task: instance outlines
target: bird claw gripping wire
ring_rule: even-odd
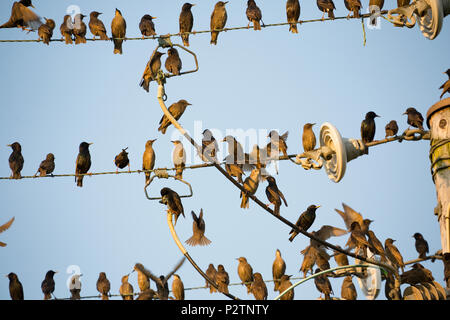
[[[168,175],[167,169],[155,169],[157,170],[153,170],[154,174],[150,179],[145,185],[144,190],[146,196],[148,200],[160,200],[163,198],[161,197],[150,197],[147,192],[147,188],[152,182],[155,177],[159,179],[168,179],[169,177],[179,181],[185,184],[189,187],[190,194],[186,195],[181,195],[180,198],[185,198],[192,197],[193,195],[193,191],[191,185],[191,184],[184,180],[169,174]]]

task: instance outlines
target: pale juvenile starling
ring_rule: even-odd
[[[312,129],[312,127],[316,124],[314,123],[306,123],[303,128],[302,140],[303,148],[305,152],[314,150],[316,145],[316,137]]]
[[[325,13],[328,13],[328,17],[331,19],[335,19],[334,13],[333,9],[334,11],[336,9],[333,1],[331,0],[317,0],[317,6],[321,12],[323,12],[322,20],[323,22]]]
[[[330,256],[326,251],[324,248],[316,248],[316,250],[313,250],[313,252],[316,256],[315,258],[315,262],[318,268],[319,268],[322,270],[327,270],[331,268],[330,265],[329,261],[331,257]]]
[[[400,7],[405,6],[410,4],[410,0],[397,0],[397,7]]]
[[[127,151],[128,147],[124,149],[122,149],[122,150],[119,154],[115,156],[115,158],[114,162],[117,168],[116,171],[117,174],[118,170],[118,169],[122,169],[128,166],[128,170],[129,172],[131,171],[130,166],[130,164]]]
[[[143,37],[142,38],[151,36],[156,35],[155,26],[153,20],[154,19],[156,19],[156,17],[154,17],[148,14],[147,14],[142,17],[140,22],[139,24],[139,28]]]
[[[218,287],[219,292],[226,293],[228,294],[229,292],[228,288],[229,282],[229,276],[224,267],[222,264],[219,264],[217,269],[216,278],[216,283]]]
[[[65,44],[73,44],[72,36],[73,34],[73,28],[74,28],[71,16],[69,15],[65,15],[64,18],[63,22],[60,27],[60,31],[62,36],[65,40]]]
[[[431,271],[422,266],[420,263],[416,263],[412,266],[411,270],[403,272],[400,276],[400,280],[401,284],[408,283],[406,284],[414,285],[422,283],[433,282],[434,278]]]
[[[69,284],[69,288],[71,295],[70,299],[73,300],[80,300],[81,298],[80,294],[81,290],[81,284],[80,277],[83,275],[79,274],[74,274],[71,278]]]
[[[278,290],[280,294],[292,286],[292,282],[290,280],[291,275],[283,275],[280,280],[280,284],[278,288]],[[294,289],[292,289],[289,291],[281,297],[280,296],[280,300],[293,300],[294,298]]]
[[[320,229],[316,231],[312,231],[311,234],[315,236],[317,238],[323,241],[325,241],[332,237],[335,237],[344,235],[348,233],[347,230],[346,230],[328,225],[323,225]],[[315,247],[319,249],[323,247],[323,245],[319,242],[313,239],[310,239],[310,244]]]
[[[199,216],[197,217],[194,211],[191,211],[191,214],[194,221],[193,222],[193,235],[187,240],[184,242],[191,246],[198,246],[196,245],[204,246],[208,245],[212,242],[204,235],[205,231],[205,223],[203,217],[203,211],[201,208]]]
[[[350,231],[351,227],[351,224],[355,221],[356,221],[361,225],[359,226],[363,226],[363,219],[362,215],[344,203],[342,203],[342,204],[344,211],[343,211],[336,209],[335,210],[342,218],[343,219],[345,224],[348,231]]]
[[[145,145],[145,150],[143,154],[143,158],[142,167],[143,170],[153,170],[155,163],[156,157],[155,152],[153,148],[153,143],[158,139],[154,139],[152,140],[148,140]],[[146,184],[149,183],[150,179],[151,172],[145,172],[145,178]]]
[[[51,299],[51,296],[55,289],[55,282],[53,278],[54,276],[57,272],[53,271],[54,270],[49,270],[46,274],[44,279],[41,284],[41,289],[44,294],[44,300],[48,300]]]
[[[423,121],[424,121],[423,117],[420,112],[418,112],[415,108],[411,107],[410,107],[402,114],[406,115],[404,114],[408,115],[407,119],[407,123],[412,126],[421,130],[424,130],[423,125]]]
[[[281,281],[282,276],[285,274],[286,266],[286,264],[281,255],[281,253],[279,249],[277,249],[275,259],[272,265],[272,274],[274,282],[274,291],[280,290],[279,289],[279,288]]]
[[[54,20],[50,19],[44,18],[46,22],[43,24],[38,28],[38,32],[39,40],[42,40],[44,44],[50,45],[49,44],[49,43],[53,35],[53,31],[56,25]]]
[[[282,199],[286,207],[288,206],[285,198],[282,192],[278,189],[275,178],[271,176],[267,176],[268,185],[265,191],[268,199],[270,203],[274,205],[274,214],[279,216],[280,214],[280,208],[282,203],[281,201]]]
[[[214,9],[211,15],[210,25],[210,29],[213,30],[220,30],[224,28],[226,24],[227,18],[227,12],[225,6],[228,2],[228,1],[222,2],[224,1],[220,1],[215,4],[215,5]],[[211,31],[211,39],[210,43],[216,45],[217,45],[217,41],[219,33],[219,31]]]
[[[182,62],[179,56],[178,50],[172,47],[168,51],[168,56],[165,62],[165,67],[168,72],[173,74],[174,75],[179,75],[182,68]]]
[[[321,206],[311,205],[299,216],[299,217],[295,225],[305,231],[307,231],[312,225],[316,217],[316,210]],[[297,231],[293,229],[288,233],[291,234],[290,239],[288,240],[292,242],[294,238],[298,235]]]
[[[9,220],[9,221],[2,225],[0,225],[0,233],[1,233],[5,231],[10,228],[10,227],[14,221],[15,219],[15,217],[14,217]],[[0,241],[0,247],[5,247],[7,244]]]
[[[133,287],[128,281],[129,275],[126,275],[122,277],[121,282],[122,282],[120,288],[119,287],[119,292],[121,295],[123,300],[133,300],[133,294],[134,292]]]
[[[267,146],[266,149],[267,156],[271,158],[274,157],[278,157],[283,152],[284,156],[288,156],[287,151],[287,147],[286,141],[288,137],[289,133],[287,130],[283,135],[280,136],[277,131],[273,130],[271,131],[270,131],[268,136],[270,139],[270,141]]]
[[[99,275],[99,277],[96,283],[96,286],[97,290],[101,295],[101,300],[109,300],[110,282],[107,278],[105,272],[100,272]]]
[[[227,142],[228,147],[228,151],[229,157],[227,157],[227,164],[231,164],[231,163],[240,165],[241,169],[245,161],[245,154],[242,146],[240,142],[234,137],[230,135],[228,135],[221,141],[223,142]]]
[[[104,23],[97,17],[103,13],[101,13],[96,11],[92,11],[90,14],[89,28],[93,36],[94,41],[96,36],[99,36],[101,40],[109,40],[106,29]]]
[[[340,266],[345,266],[349,265],[349,263],[347,255],[336,250],[334,250],[334,259],[337,265]],[[342,247],[338,246],[336,247],[340,248]]]
[[[253,23],[253,26],[254,30],[261,30],[261,26],[260,22],[262,18],[262,14],[260,9],[256,4],[255,0],[248,0],[247,2],[247,6],[246,15],[249,21]],[[248,26],[248,28],[250,24],[249,22]]]
[[[115,16],[112,21],[111,26],[111,31],[114,44],[114,54],[121,54],[123,53],[122,48],[123,38],[125,38],[126,34],[126,22],[122,15],[120,10],[116,8],[115,11]]]
[[[368,241],[370,245],[370,250],[376,254],[380,255],[382,263],[383,262],[385,262],[387,260],[383,245],[382,244],[381,242],[376,236],[372,230],[368,230],[367,235]]]
[[[0,28],[18,28],[34,30],[38,29],[42,23],[39,16],[30,9],[29,7],[35,8],[34,7],[31,0],[20,0],[19,2],[15,1],[12,6],[11,15],[8,21],[0,26]]]
[[[183,171],[185,167],[186,159],[186,153],[184,148],[183,145],[180,140],[174,140],[176,141],[171,141],[174,145],[175,146],[172,154],[172,158],[174,166],[176,169],[176,173],[175,178],[179,179],[183,179]]]
[[[185,296],[184,285],[179,275],[175,274],[174,273],[173,278],[174,278],[172,284],[172,292],[174,296],[175,300],[185,300]]]
[[[345,7],[351,12],[353,12],[353,18],[360,18],[360,11],[362,7],[360,0],[344,0]],[[350,12],[349,15],[346,17],[349,18],[350,16]]]
[[[254,279],[250,287],[250,291],[254,296],[256,301],[257,300],[267,300],[268,292],[267,287],[265,283],[261,274],[261,273],[257,272],[253,275]]]
[[[393,244],[396,240],[394,240],[390,238],[389,238],[385,240],[385,250],[386,256],[397,268],[401,268],[403,274],[404,268],[404,263],[403,258],[400,252],[397,247]]]
[[[253,169],[249,177],[246,178],[244,182],[243,186],[246,191],[246,192],[241,191],[240,196],[242,199],[240,208],[248,209],[249,207],[249,196],[247,195],[254,195],[258,189],[260,177],[261,177],[260,170],[261,169]]]
[[[316,261],[316,250],[318,249],[313,246],[310,245],[301,251],[301,253],[304,257],[299,271],[304,273],[303,274],[305,279],[309,271],[312,275],[313,273],[313,266],[315,265]]]
[[[385,134],[386,132],[385,138],[391,137],[392,136],[396,136],[399,130],[397,122],[395,120],[391,120],[385,127]]]
[[[12,148],[13,152],[10,154],[9,161],[9,165],[12,172],[11,177],[13,179],[21,179],[21,171],[23,168],[24,163],[24,159],[21,152],[22,150],[20,143],[16,142],[13,143],[7,146]]]
[[[151,57],[145,68],[140,84],[141,87],[148,92],[149,92],[149,86],[151,81],[156,79],[158,71],[161,69],[161,56],[165,54],[158,51],[156,51]]]
[[[325,274],[320,275],[314,278],[314,282],[316,287],[320,293],[325,295],[325,300],[331,300],[330,294],[333,294],[333,292],[331,284],[328,278]],[[322,271],[318,267],[315,271],[315,275],[316,274]]]
[[[352,277],[349,275],[345,277],[341,288],[341,298],[342,298],[346,300],[356,300],[357,298],[357,293],[355,285],[353,284]]]
[[[224,160],[225,160],[225,168],[228,174],[233,177],[236,177],[239,183],[243,184],[242,175],[244,175],[243,166],[244,165],[240,164],[234,163],[232,159],[233,155],[229,154]]]
[[[157,298],[157,293],[153,290],[152,289],[148,289],[143,292],[140,293],[136,299],[137,300],[153,300],[156,296]]]
[[[438,89],[442,89],[443,90],[441,95],[440,98],[441,100],[445,93],[450,93],[450,69],[449,69],[445,72],[444,73],[448,75],[449,79]]]
[[[380,116],[378,116],[375,112],[369,111],[371,112],[366,113],[365,119],[361,122],[361,137],[364,144],[371,142],[374,140],[376,129],[375,118]]]
[[[136,263],[134,267],[133,272],[136,271],[138,276],[138,285],[141,293],[143,293],[149,289],[150,289],[150,283],[149,278],[147,275],[148,273],[142,271],[145,270],[145,269],[143,265],[139,263]]]
[[[216,277],[217,271],[212,263],[210,263],[205,273],[209,279],[216,283]],[[216,288],[213,286],[207,281],[206,282],[206,287],[209,288],[210,288],[210,292],[211,294],[215,292],[217,292]]]
[[[239,261],[239,262],[237,270],[239,278],[244,286],[244,283],[247,289],[247,293],[250,294],[250,291],[253,280],[253,270],[251,266],[247,261],[248,260],[244,257],[240,257],[235,259]]]
[[[205,129],[202,134],[203,135],[202,142],[200,158],[205,162],[210,162],[212,159],[212,161],[217,163],[218,162],[217,158],[217,154],[219,150],[218,144],[215,138],[212,133],[209,129]]]
[[[73,34],[75,37],[75,42],[76,46],[77,44],[86,43],[86,39],[87,27],[83,20],[86,16],[82,14],[78,14],[74,16],[73,30]]]
[[[191,9],[195,4],[188,3],[184,3],[182,7],[182,10],[179,17],[179,29],[180,33],[188,32],[192,31],[194,19],[192,14]],[[189,46],[189,34],[181,34],[182,42],[183,40],[183,45],[187,47]]]
[[[35,175],[36,177],[39,172],[39,176],[45,176],[49,174],[52,174],[55,168],[55,161],[54,163],[55,158],[53,153],[49,153],[48,155],[47,153],[46,159],[41,162],[39,167]]]
[[[367,240],[364,233],[362,232],[360,224],[356,221],[354,221],[351,225],[350,230],[351,234],[345,246],[349,248],[347,249],[371,247]]]
[[[428,243],[420,233],[416,233],[412,236],[415,238],[415,246],[416,250],[419,254],[419,258],[423,259],[424,258],[426,257],[428,252],[429,252],[429,248]]]
[[[9,290],[10,296],[12,300],[24,300],[24,296],[23,289],[22,285],[18,278],[18,277],[15,273],[11,272],[7,276],[10,282],[9,283]]]
[[[76,159],[75,178],[78,187],[82,187],[83,185],[83,175],[80,176],[80,174],[86,174],[90,168],[91,166],[91,158],[89,150],[89,145],[93,144],[92,143],[82,142],[79,147],[79,153]]]
[[[289,26],[289,30],[293,33],[298,33],[298,31],[297,24],[300,16],[301,10],[299,0],[287,0],[286,5],[286,10],[287,22],[291,24]]]
[[[175,220],[174,225],[176,225],[179,216],[182,215],[185,217],[184,213],[184,209],[180,198],[177,192],[176,192],[169,188],[166,187],[161,189],[160,194],[161,192],[162,200],[159,202],[167,205],[168,211],[175,215]]]
[[[192,105],[187,101],[183,99],[182,99],[177,102],[172,104],[168,109],[169,113],[178,121],[185,111],[187,107]],[[163,115],[159,123],[160,127],[159,125],[158,131],[161,131],[162,134],[165,134],[167,129],[171,124],[171,123],[169,119],[166,115]]]

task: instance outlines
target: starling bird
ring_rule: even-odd
[[[373,141],[375,136],[376,127],[374,119],[379,116],[374,112],[370,111],[366,115],[364,120],[362,121],[361,126],[361,137],[364,144],[366,144]]]
[[[369,3],[369,7],[376,6],[378,7],[380,11],[383,9],[384,4],[384,0],[370,0]],[[373,13],[372,11],[371,13]]]
[[[216,157],[219,150],[218,145],[218,144],[212,133],[209,129],[205,129],[202,134],[203,135],[202,142],[201,153],[201,157],[204,162],[210,162],[209,158],[214,162],[218,163],[217,157]]]
[[[308,206],[307,210],[302,213],[299,217],[295,225],[305,231],[307,231],[312,225],[316,217],[316,210],[321,206],[311,205],[309,206]],[[288,240],[292,242],[294,238],[298,235],[297,231],[293,229],[288,233],[291,234],[290,239]]]
[[[272,266],[272,272],[274,283],[274,291],[280,290],[279,289],[279,287],[281,283],[281,279],[282,277],[285,273],[286,268],[286,264],[282,257],[281,258],[281,253],[279,249],[277,249],[275,259]]]
[[[395,287],[395,281],[394,277],[392,273],[388,272],[385,276],[386,277],[385,290],[385,297],[389,300],[398,300],[401,298],[401,294],[400,289]]]
[[[150,81],[155,80],[156,80],[157,74],[158,72],[161,68],[161,56],[165,54],[158,51],[156,51],[152,56],[148,63],[147,64],[142,77],[140,84],[141,87],[148,92],[149,92],[149,87]]]
[[[182,5],[182,10],[179,17],[179,29],[180,33],[187,32],[191,32],[193,27],[193,22],[194,20],[193,15],[191,11],[192,6],[196,6],[194,5],[196,4],[186,3]],[[183,43],[184,46],[188,47],[189,45],[189,34],[182,34],[181,36]]]
[[[240,196],[242,199],[241,204],[241,208],[249,208],[249,199],[248,195],[254,195],[258,189],[260,177],[261,176],[260,171],[260,169],[253,169],[249,177],[246,178],[243,185],[244,189],[248,192],[245,192],[241,191]]]
[[[0,26],[0,28],[20,28],[24,29],[28,28],[31,30],[37,30],[42,23],[39,16],[30,9],[28,8],[30,7],[34,8],[31,0],[21,0],[13,3],[12,9],[11,11],[11,15],[8,21]]]
[[[445,93],[450,93],[450,69],[449,69],[445,72],[444,73],[448,75],[449,79],[438,89],[442,89],[443,90],[441,95],[440,98],[441,100]]]
[[[267,176],[268,185],[265,190],[267,198],[270,202],[270,203],[274,204],[274,214],[279,216],[280,214],[281,199],[282,199],[286,207],[288,206],[285,198],[282,192],[278,189],[275,178],[271,176]]]
[[[0,225],[0,233],[4,232],[5,231],[10,228],[10,227],[14,221],[15,219],[15,217],[12,218],[6,223],[2,225]],[[0,247],[5,247],[7,244],[0,241]]]
[[[412,236],[415,238],[415,246],[416,250],[419,254],[419,258],[424,259],[429,251],[429,247],[427,242],[420,233],[416,233]]]
[[[12,148],[13,152],[11,154],[9,158],[9,165],[12,172],[11,178],[14,179],[21,179],[21,171],[23,167],[24,163],[24,159],[21,152],[21,147],[20,143],[16,142],[12,143],[14,144],[7,145],[7,146]]]
[[[397,247],[393,244],[396,240],[389,238],[385,240],[385,252],[388,259],[398,268],[400,267],[403,273],[405,264],[404,266],[403,258],[400,252]]]
[[[227,14],[225,6],[228,2],[228,1],[222,2],[224,1],[220,1],[215,4],[215,6],[211,16],[210,27],[211,30],[220,30],[224,28],[226,24],[227,18]],[[216,45],[217,45],[217,40],[219,33],[219,31],[211,31],[211,39],[210,43]]]
[[[178,121],[185,111],[187,106],[188,106],[192,105],[190,103],[183,99],[182,99],[177,102],[172,104],[168,109],[169,113]],[[158,131],[161,131],[162,134],[165,134],[167,129],[171,124],[170,120],[164,115],[163,115],[159,123],[160,127],[159,125]]]
[[[227,158],[227,163],[236,163],[242,166],[245,162],[245,154],[243,150],[243,148],[240,142],[236,140],[236,138],[230,135],[228,135],[221,141],[223,142],[227,142],[228,148],[228,152],[230,156],[231,157]]]
[[[10,282],[9,283],[9,290],[10,296],[12,300],[24,300],[24,296],[23,289],[22,285],[18,278],[18,277],[15,273],[11,272],[7,276]]]
[[[155,152],[153,148],[153,143],[158,139],[154,139],[152,140],[148,140],[145,145],[145,150],[143,154],[143,158],[142,167],[143,170],[153,170],[155,163],[156,155],[155,157]],[[145,178],[146,184],[150,182],[150,178],[151,172],[145,172]]]
[[[128,281],[128,279],[129,275],[124,275],[126,276],[123,276],[121,281],[122,283],[119,289],[119,293],[121,294],[123,300],[133,300],[133,294],[134,292],[133,287]]]
[[[85,23],[83,22],[83,18],[87,16],[81,14],[77,14],[74,19],[73,28],[73,34],[75,37],[75,44],[78,45],[76,44],[86,43],[86,39],[87,27]]]
[[[156,35],[155,26],[153,21],[152,20],[157,18],[147,14],[142,17],[140,22],[139,24],[139,28],[143,37],[142,38],[151,36]]]
[[[351,225],[351,226],[350,230],[351,234],[345,246],[349,248],[347,249],[359,248],[370,247],[370,245],[366,239],[364,233],[362,232],[360,224],[356,221],[354,221]]]
[[[266,148],[267,152],[267,156],[271,158],[274,157],[278,157],[279,154],[283,152],[284,156],[288,156],[287,151],[287,146],[286,141],[288,137],[289,132],[288,131],[283,134],[284,135],[279,136],[278,132],[274,130],[273,130],[271,131],[270,131],[268,136],[270,139],[270,141]]]
[[[172,284],[172,292],[175,298],[175,300],[184,300],[185,298],[184,285],[179,275],[175,274],[174,273],[173,278],[174,278]]]
[[[94,37],[93,36],[94,41],[96,36],[99,36],[101,40],[109,40],[106,29],[104,23],[97,17],[103,13],[101,13],[96,11],[92,11],[90,14],[89,28]]]
[[[400,7],[405,6],[410,4],[410,0],[397,0],[397,7]]]
[[[116,171],[117,174],[118,170],[118,169],[122,169],[128,166],[129,172],[131,171],[130,166],[128,155],[128,152],[125,151],[129,148],[128,147],[124,149],[122,149],[122,152],[115,156],[115,158],[114,162],[117,168]]]
[[[126,22],[122,15],[120,10],[116,8],[115,11],[115,16],[112,21],[111,25],[112,39],[113,37],[114,47],[114,54],[121,54],[123,53],[122,48],[123,38],[125,38],[126,34]]]
[[[65,15],[64,18],[64,20],[60,27],[60,31],[62,36],[65,40],[65,44],[73,44],[72,36],[73,34],[73,28],[74,28],[72,20],[70,15]]]
[[[247,7],[246,14],[249,21],[253,23],[253,26],[254,30],[261,30],[261,27],[260,22],[262,18],[262,14],[260,9],[256,4],[255,0],[248,0],[247,3]],[[248,27],[251,26],[249,22]]]
[[[109,300],[110,282],[107,278],[105,272],[100,272],[99,275],[99,277],[96,284],[97,290],[102,296],[101,300]]]
[[[343,219],[345,224],[348,231],[350,231],[351,227],[351,224],[355,221],[356,221],[361,225],[359,226],[363,226],[363,219],[362,215],[344,203],[342,203],[343,209],[344,207],[344,212],[340,210],[336,209],[335,210],[342,218]]]
[[[331,257],[330,256],[326,251],[324,248],[316,248],[316,250],[313,250],[313,254],[314,253],[316,257],[315,256],[316,265],[322,270],[327,270],[331,268],[330,265],[329,261]]]
[[[173,163],[176,169],[176,173],[175,178],[182,180],[183,176],[183,171],[185,167],[186,157],[186,153],[184,149],[183,144],[178,140],[174,140],[176,141],[171,141],[174,145],[175,147],[172,155]]]
[[[349,265],[349,263],[347,255],[336,250],[334,250],[334,259],[337,265],[340,266],[345,266]],[[338,246],[336,247],[340,248],[342,247]]]
[[[291,275],[283,275],[280,280],[280,284],[278,288],[278,290],[280,294],[292,286],[292,284],[290,280]],[[292,289],[289,291],[281,297],[280,296],[280,300],[294,300],[294,289]]]
[[[300,252],[304,256],[302,264],[299,271],[303,272],[304,276],[305,279],[309,271],[312,275],[313,273],[313,266],[315,265],[316,261],[316,253],[317,249],[313,246],[310,245]]]
[[[371,15],[374,15],[376,13],[380,13],[383,8],[384,4],[384,0],[370,0],[369,3],[369,8]],[[371,16],[370,19],[370,25],[374,26],[377,24],[376,19],[379,17],[377,16]]]
[[[173,214],[175,214],[175,221],[174,225],[176,225],[179,215],[182,214],[184,218],[185,217],[184,213],[184,209],[179,196],[176,192],[169,188],[166,187],[161,189],[160,194],[161,192],[162,200],[159,202],[167,205],[168,211],[169,211]]]
[[[81,276],[81,274],[75,274],[71,277],[69,285],[69,289],[71,293],[71,300],[79,300],[81,299],[80,295],[81,289],[81,283],[79,279]]]
[[[333,292],[330,281],[329,281],[328,277],[324,274],[321,275],[314,278],[314,282],[316,287],[320,293],[325,295],[325,300],[331,300],[330,294],[334,293]],[[317,268],[315,272],[316,274],[323,271]]]
[[[176,49],[172,47],[168,51],[168,56],[165,62],[165,67],[169,73],[171,73],[174,75],[180,75],[180,72],[182,68],[182,62]]]
[[[237,272],[238,272],[238,275],[242,282],[247,288],[247,292],[249,295],[253,280],[253,270],[251,266],[247,261],[248,260],[244,257],[238,257],[240,258],[235,259],[239,261]]]
[[[316,137],[312,129],[312,127],[316,124],[314,123],[306,123],[303,128],[303,133],[302,138],[303,148],[305,152],[314,150],[316,145]]]
[[[317,231],[312,231],[311,234],[315,236],[317,238],[323,241],[325,241],[332,237],[343,236],[341,235],[348,234],[346,230],[328,225],[324,225]],[[319,242],[313,239],[310,239],[310,245],[319,249],[323,247],[323,245]]]
[[[191,237],[187,240],[184,242],[191,246],[197,246],[195,245],[205,246],[210,244],[212,242],[207,238],[206,238],[204,234],[205,232],[205,223],[203,217],[203,211],[201,208],[199,216],[197,217],[194,211],[191,211],[192,217],[194,221],[193,222],[193,236]]]
[[[341,288],[341,298],[345,299],[346,300],[356,300],[357,298],[357,293],[356,288],[353,283],[352,281],[352,277],[349,275],[345,277]]]
[[[407,122],[410,125],[421,130],[424,130],[423,125],[423,121],[424,121],[423,117],[420,112],[418,112],[415,108],[411,107],[407,109],[404,114],[408,115]]]
[[[55,158],[53,154],[52,153],[48,153],[50,154],[47,154],[46,159],[41,162],[36,174],[35,175],[36,177],[39,172],[39,176],[45,176],[52,173],[54,171],[55,165],[55,161],[54,163]]]
[[[148,289],[143,292],[140,293],[136,300],[153,300],[157,295],[157,294],[154,290],[150,289]]]
[[[298,33],[298,31],[297,24],[300,16],[301,10],[299,0],[287,0],[286,4],[286,8],[287,22],[291,24],[289,26],[289,30],[293,33]]]
[[[333,1],[331,0],[317,0],[317,6],[321,12],[323,12],[322,20],[323,22],[325,13],[328,13],[328,17],[331,19],[335,19],[334,12],[332,11],[336,9]]]
[[[54,274],[58,273],[52,270],[49,270],[46,274],[45,278],[42,282],[41,285],[41,289],[44,294],[44,300],[48,300],[51,299],[51,294],[54,292],[55,288],[55,282],[53,278]]]
[[[401,274],[400,279],[401,284],[408,283],[406,284],[414,285],[422,283],[433,282],[434,278],[430,270],[429,270],[424,267],[419,263],[415,263],[412,267],[412,269]]]
[[[229,283],[229,276],[224,267],[222,264],[219,264],[217,270],[216,277],[216,283],[218,287],[219,292],[225,293],[229,293],[228,287]]]
[[[256,301],[257,300],[267,300],[268,292],[266,285],[262,277],[261,273],[257,272],[253,275],[254,279],[251,285],[250,291],[254,296]]]
[[[85,176],[77,176],[80,174],[86,174],[90,168],[91,166],[91,158],[89,150],[89,145],[93,144],[92,143],[82,142],[79,147],[79,153],[76,159],[75,178],[76,183],[77,181],[77,186],[82,187],[83,185],[83,177]]]
[[[353,18],[360,18],[360,11],[362,7],[360,0],[344,0],[344,3],[348,11],[353,12]],[[346,17],[349,18],[350,16],[350,12],[349,15]]]
[[[42,40],[44,44],[50,45],[49,44],[50,40],[53,35],[53,31],[56,25],[55,26],[55,21],[51,19],[44,18],[46,22],[43,24],[38,28],[38,32],[39,40]]]
[[[376,254],[380,255],[381,259],[382,263],[383,262],[387,260],[383,245],[382,244],[380,241],[376,236],[372,230],[368,230],[367,234],[368,240],[369,245],[370,243],[370,249]]]
[[[396,121],[395,120],[391,120],[385,127],[385,134],[386,132],[385,138],[387,138],[391,136],[396,136],[398,132],[398,128],[399,129]]]
[[[207,277],[215,283],[216,283],[216,277],[217,271],[212,263],[208,265],[208,267],[205,273],[206,273]],[[206,287],[209,288],[210,288],[210,292],[211,294],[218,291],[207,281],[206,282]]]
[[[138,275],[138,285],[141,293],[143,293],[148,290],[150,289],[150,283],[148,275],[147,277],[148,272],[143,272],[145,269],[143,265],[139,263],[136,263],[134,267],[133,272],[136,271]]]
[[[227,172],[230,176],[236,177],[239,183],[243,184],[242,175],[244,175],[243,166],[242,164],[237,164],[232,160],[230,159],[234,156],[230,154],[224,159],[225,161],[225,168]]]

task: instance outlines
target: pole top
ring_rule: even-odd
[[[428,111],[426,116],[427,120],[427,124],[428,128],[430,128],[430,124],[429,122],[433,114],[445,108],[450,107],[450,98],[445,98],[436,103],[432,106],[430,108]]]

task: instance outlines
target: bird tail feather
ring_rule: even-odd
[[[261,25],[259,21],[257,20],[253,20],[253,24],[254,30],[261,30]]]

